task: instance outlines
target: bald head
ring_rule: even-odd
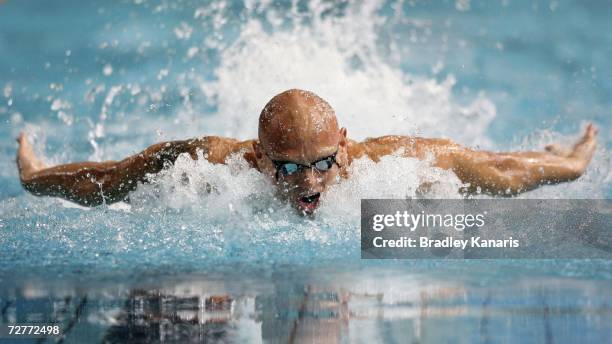
[[[333,109],[327,102],[312,92],[295,89],[291,89],[274,96],[265,106],[260,115],[258,136],[265,152],[276,159],[284,159],[295,160],[298,155],[302,160],[311,161],[322,156],[333,154],[337,148],[339,131],[337,120]]]

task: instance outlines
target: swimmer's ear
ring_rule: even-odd
[[[268,174],[274,175],[274,169],[271,162],[266,157],[264,153],[262,145],[259,141],[253,141],[252,145],[258,170],[261,172],[264,172]]]
[[[347,166],[348,164],[347,140],[347,129],[343,127],[339,130],[340,135],[340,139],[338,145],[339,145],[339,149],[337,153],[336,159],[338,166],[342,167],[343,166]]]
[[[347,136],[347,129],[344,127],[343,126],[340,130],[340,135],[344,138],[348,137]]]
[[[345,146],[346,144],[347,133],[347,129],[343,127],[343,128],[340,129],[340,134],[341,136],[339,144],[342,146]]]

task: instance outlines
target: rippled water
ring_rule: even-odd
[[[27,196],[18,182],[14,161],[16,134],[25,128],[49,165],[69,161],[119,159],[160,140],[210,135],[255,138],[258,113],[272,95],[291,87],[310,89],[329,101],[352,138],[396,134],[448,137],[464,145],[497,150],[538,149],[555,140],[569,145],[586,121],[594,121],[600,129],[600,147],[586,175],[574,183],[545,187],[521,196],[529,198],[611,198],[610,149],[612,145],[612,71],[607,58],[612,55],[610,5],[603,2],[489,2],[467,1],[428,3],[367,1],[361,4],[324,2],[250,2],[140,1],[107,2],[68,1],[57,4],[10,0],[0,6],[0,223],[0,271],[2,319],[8,319],[15,305],[37,301],[43,309],[70,294],[75,308],[89,294],[81,336],[101,336],[112,326],[130,323],[119,315],[130,313],[129,299],[154,295],[185,296],[176,290],[183,280],[204,305],[209,295],[230,295],[232,305],[245,304],[249,311],[229,313],[227,321],[238,329],[260,328],[259,338],[284,341],[295,331],[287,324],[319,318],[299,308],[306,290],[325,289],[340,304],[341,293],[356,294],[347,307],[364,307],[346,319],[335,315],[342,338],[375,338],[394,341],[393,334],[415,331],[414,338],[429,342],[444,338],[463,325],[468,339],[515,339],[520,327],[537,338],[573,341],[569,333],[591,333],[593,343],[610,333],[609,291],[612,267],[608,261],[363,262],[359,260],[359,199],[369,197],[411,197],[422,180],[439,182],[426,197],[457,198],[457,177],[416,160],[389,157],[377,164],[363,160],[353,165],[353,179],[339,183],[325,196],[317,218],[302,219],[274,198],[268,183],[236,156],[225,167],[184,158],[132,194],[132,203],[86,209],[55,199]],[[443,304],[434,311],[422,310],[430,298]],[[203,189],[204,182],[212,183],[220,193],[207,194]],[[206,307],[197,302],[189,310],[202,315]],[[285,314],[281,321],[268,320],[275,314]],[[500,320],[508,316],[514,319],[512,326]],[[385,296],[372,302],[368,297],[381,294]],[[277,292],[290,299],[274,298]]]

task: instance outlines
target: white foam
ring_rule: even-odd
[[[251,213],[253,209],[262,207],[264,203],[273,202],[275,198],[272,184],[259,172],[250,168],[247,162],[239,155],[231,156],[225,165],[209,163],[199,151],[199,159],[193,160],[186,154],[180,155],[173,166],[155,175],[150,175],[148,184],[140,185],[138,189],[130,195],[131,204],[133,209],[149,209],[153,207],[166,207],[176,209],[183,209],[187,208],[203,212],[210,219],[234,216],[238,213],[247,214]]]

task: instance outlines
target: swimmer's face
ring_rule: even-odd
[[[337,182],[340,171],[340,167],[346,155],[346,132],[344,128],[335,132],[322,134],[320,139],[303,149],[290,149],[271,152],[265,156],[269,162],[265,171],[274,181],[278,188],[282,197],[286,199],[297,209],[305,214],[310,215],[317,209],[320,203],[320,198],[327,188]]]
[[[333,109],[320,98],[309,92],[298,90],[289,90],[274,97],[265,107],[260,117],[259,142],[254,146],[259,169],[273,180],[277,186],[281,196],[286,199],[303,214],[312,214],[319,207],[321,194],[337,181],[342,170],[341,166],[346,166],[347,158],[347,149],[346,128],[339,129]]]

